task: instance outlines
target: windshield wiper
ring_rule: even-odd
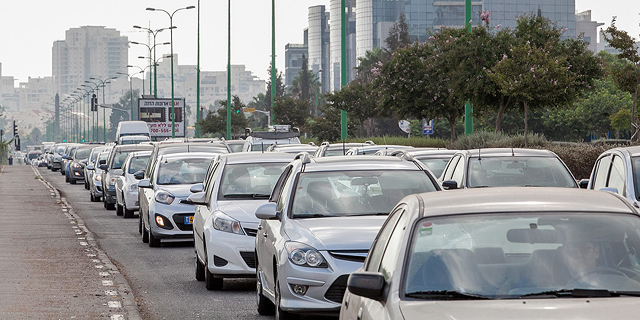
[[[406,295],[407,297],[427,299],[450,300],[481,300],[490,299],[490,298],[479,294],[460,292],[461,291],[445,290],[438,291],[422,291],[407,293]]]
[[[385,215],[389,215],[389,212],[369,212],[371,213],[367,213],[351,214],[346,215],[348,216],[362,216]]]
[[[545,297],[568,298],[609,297],[632,296],[640,297],[640,291],[611,291],[604,289],[563,289],[539,292],[522,295],[517,298],[530,297]]]

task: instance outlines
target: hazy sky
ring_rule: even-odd
[[[171,12],[178,8],[197,4],[197,0],[2,0],[0,11],[0,60],[3,76],[12,75],[22,82],[31,77],[50,76],[52,67],[52,45],[55,40],[64,40],[66,30],[79,26],[96,25],[117,29],[131,41],[146,42],[146,33],[133,29],[133,25],[151,26],[153,30],[169,26],[169,18],[165,13],[146,11],[146,7],[161,8]],[[266,80],[271,51],[271,0],[232,0],[232,64],[243,64],[257,76]],[[227,0],[201,0],[201,68],[208,71],[225,70],[227,61]],[[276,0],[276,64],[279,70],[284,71],[284,46],[288,43],[303,43],[303,29],[307,26],[308,6],[324,4],[329,10],[329,0]],[[618,27],[628,31],[636,38],[640,38],[640,0],[576,0],[576,11],[592,10],[592,19],[609,24],[613,15],[618,16]],[[174,24],[178,27],[174,32],[174,52],[178,54],[180,64],[196,64],[197,9],[179,11],[174,18]],[[148,48],[132,44],[129,51],[129,64],[144,66],[146,62],[136,57],[148,54]],[[158,35],[158,42],[169,41],[169,31],[164,31]],[[169,52],[169,46],[158,46],[158,55]]]

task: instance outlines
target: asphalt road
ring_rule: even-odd
[[[88,229],[92,231],[100,247],[104,250],[128,281],[137,300],[141,316],[145,319],[271,319],[274,317],[259,316],[256,311],[255,296],[255,281],[247,279],[235,279],[225,280],[225,289],[221,291],[207,291],[203,282],[195,281],[194,270],[194,254],[192,242],[181,242],[163,243],[161,248],[150,248],[148,244],[142,243],[138,230],[138,220],[137,213],[134,219],[125,219],[115,214],[115,210],[105,210],[100,202],[90,202],[90,195],[81,182],[73,186],[64,182],[64,177],[58,172],[52,172],[44,168],[38,168],[43,177],[61,191],[75,211],[84,221]]]

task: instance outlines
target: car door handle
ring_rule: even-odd
[[[259,225],[258,228],[258,230],[262,230],[263,229],[261,225]]]
[[[263,235],[263,237],[267,238],[268,236],[267,232],[264,232]]]

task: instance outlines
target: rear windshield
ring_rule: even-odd
[[[113,162],[111,168],[114,169],[121,169],[124,162],[128,156],[132,151],[123,151],[116,153],[114,156]]]
[[[164,160],[160,163],[157,178],[158,185],[166,185],[189,184],[202,183],[206,174],[206,172],[213,158],[200,158],[190,159]]]
[[[83,159],[87,159],[92,149],[91,149],[83,148],[85,149],[81,149],[77,150],[74,158],[77,159],[81,160]]]
[[[146,168],[150,156],[137,156],[139,157],[132,158],[130,163],[129,166],[128,172],[129,174],[133,174],[137,172]]]
[[[505,157],[473,158],[469,159],[468,186],[472,188],[483,187],[531,186],[534,187],[577,187],[576,183],[569,172],[559,159],[552,157],[524,157],[526,156],[514,157]]]
[[[435,176],[436,177],[440,177],[446,166],[451,157],[449,156],[445,158],[431,158],[417,159],[430,169]]]

